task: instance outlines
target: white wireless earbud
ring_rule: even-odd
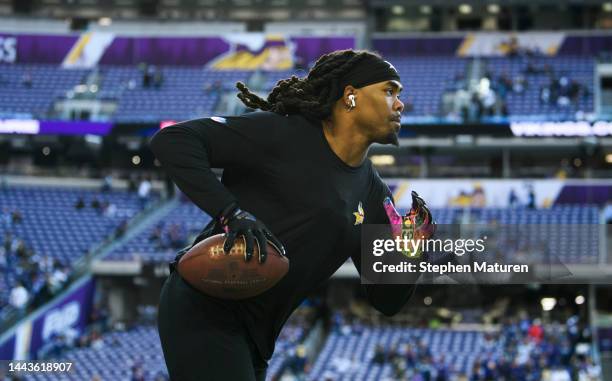
[[[351,108],[352,108],[356,107],[355,98],[356,97],[352,94],[351,93],[348,97],[351,103]]]

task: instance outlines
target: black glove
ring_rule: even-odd
[[[286,252],[282,244],[261,221],[259,221],[251,214],[235,206],[226,215],[222,215],[219,220],[221,224],[226,232],[226,239],[224,245],[224,250],[227,255],[234,245],[237,236],[244,236],[246,246],[245,257],[245,261],[249,261],[252,257],[254,250],[254,243],[257,243],[259,250],[259,262],[264,263],[267,257],[267,242],[274,246],[281,255],[285,256]]]

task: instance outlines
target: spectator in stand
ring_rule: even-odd
[[[161,69],[159,68],[155,68],[153,75],[153,85],[156,89],[160,89],[162,87],[164,79],[163,73]]]
[[[75,209],[80,210],[84,208],[85,207],[85,203],[83,198],[81,195],[81,198],[80,196],[75,204]]]
[[[543,329],[541,325],[541,321],[538,319],[534,319],[534,320],[531,326],[528,331],[528,335],[536,344],[541,342],[541,341],[543,337]]]
[[[102,206],[101,210],[103,215],[109,218],[112,218],[116,216],[117,212],[117,208],[115,204],[114,203],[110,203],[107,201],[105,201]]]
[[[94,196],[91,202],[91,207],[95,210],[99,212],[101,212],[101,204],[99,200],[96,196]]]
[[[4,207],[0,213],[0,225],[6,232],[11,231],[13,223],[13,220],[9,211],[8,208]]]
[[[372,362],[376,364],[384,364],[386,361],[386,354],[384,349],[381,345],[377,345],[375,349],[374,355],[372,359]]]
[[[115,231],[115,238],[122,238],[127,230],[128,225],[128,221],[127,220],[123,220],[117,227]]]
[[[298,345],[295,350],[291,350],[291,354],[287,361],[287,367],[293,375],[295,377],[299,380],[304,379],[304,373],[306,369],[306,351],[304,345]]]
[[[151,233],[149,237],[150,241],[156,244],[156,248],[159,249],[164,249],[165,247],[162,237],[163,237],[163,223],[158,223],[154,228]]]
[[[209,82],[204,84],[203,89],[204,93],[213,96],[219,96],[222,90],[222,84],[220,80],[215,80],[215,81],[211,83]]]
[[[132,193],[136,193],[138,186],[136,176],[135,174],[131,174],[128,181],[128,192]]]
[[[536,207],[536,198],[535,191],[533,187],[534,186],[530,186],[528,192],[528,197],[527,208],[531,209],[535,209]]]
[[[600,366],[594,363],[593,359],[589,356],[587,356],[583,363],[580,365],[580,369],[578,373],[578,381],[598,381],[602,379],[602,371]]]
[[[101,189],[102,192],[110,192],[112,189],[113,179],[112,175],[109,174],[103,178],[103,181]]]
[[[148,177],[144,177],[146,178],[143,178],[139,185],[138,190],[138,196],[140,201],[141,207],[143,209],[147,206],[149,199],[152,186],[151,182]]]
[[[153,76],[155,69],[153,65],[149,65],[146,63],[141,63],[139,66],[140,69],[142,74],[142,84],[143,88],[149,88],[152,82]]]
[[[514,208],[518,205],[519,199],[513,187],[510,191],[508,201],[510,208]]]
[[[23,219],[22,213],[18,209],[14,209],[11,214],[12,223],[15,225],[21,223]]]
[[[181,224],[175,224],[172,224],[168,230],[168,236],[169,246],[174,249],[179,249],[187,244],[187,236],[186,231]]]
[[[131,370],[131,376],[130,381],[145,381],[145,375],[144,371],[140,362],[136,362],[132,367]]]
[[[21,282],[17,282],[17,284],[12,289],[10,293],[9,300],[9,304],[18,311],[18,313],[22,316],[25,314],[27,305],[30,297],[28,292]]]
[[[528,87],[528,83],[527,78],[521,75],[517,75],[512,82],[512,91],[517,94],[523,94],[527,88]]]

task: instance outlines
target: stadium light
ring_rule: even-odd
[[[393,5],[391,9],[392,14],[397,15],[403,15],[405,10],[404,11],[404,7],[400,5]]]
[[[602,4],[602,8],[604,11],[609,13],[612,12],[612,2],[607,2]]]
[[[585,297],[582,295],[577,295],[575,299],[575,303],[578,305],[582,305],[585,301]]]
[[[489,13],[494,14],[498,14],[500,11],[500,6],[497,4],[489,4],[487,8]]]
[[[421,6],[420,7],[420,12],[423,14],[428,15],[432,13],[432,10],[431,6],[427,5],[423,5]]]
[[[469,14],[472,12],[472,8],[471,5],[467,4],[461,4],[458,8],[459,12],[462,14]]]
[[[392,155],[372,155],[370,159],[374,165],[393,165],[395,162],[395,157]]]
[[[541,301],[542,309],[545,311],[550,311],[554,308],[556,304],[556,300],[555,298],[547,297],[546,298],[542,298]]]
[[[103,17],[98,20],[98,24],[101,26],[110,26],[112,23],[112,19],[108,17]]]

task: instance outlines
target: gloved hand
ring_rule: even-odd
[[[394,238],[397,237],[406,238],[409,240],[426,240],[432,237],[436,230],[436,225],[430,211],[427,207],[425,201],[414,191],[412,191],[412,206],[410,210],[406,215],[402,217],[394,206],[390,197],[385,198],[383,205],[390,222]],[[421,253],[420,246],[410,253],[403,253],[412,257],[418,257]]]
[[[264,263],[267,257],[267,242],[274,246],[281,255],[285,256],[286,252],[282,244],[270,231],[262,222],[257,220],[254,216],[247,212],[236,207],[226,215],[221,216],[219,220],[226,233],[226,239],[224,245],[224,250],[226,254],[231,250],[238,236],[244,236],[246,246],[245,255],[245,261],[249,261],[252,258],[254,250],[254,245],[256,242],[259,249],[259,262]]]

